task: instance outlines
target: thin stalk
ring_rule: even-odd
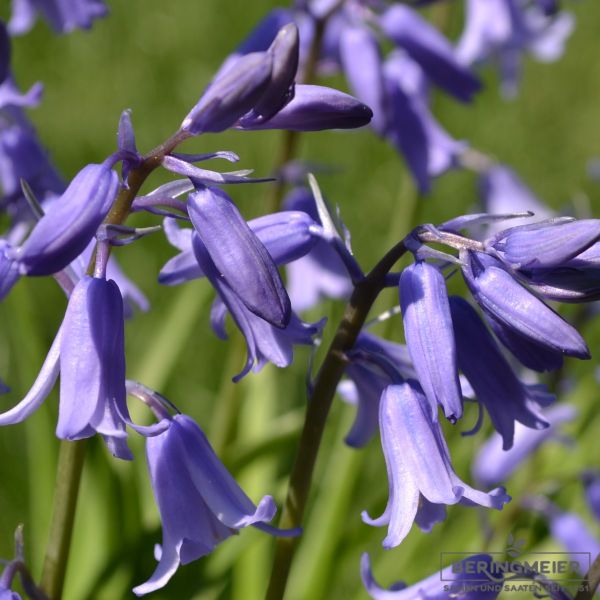
[[[574,600],[592,600],[596,590],[600,584],[600,554],[595,559],[579,589],[578,593],[576,595]]]
[[[373,304],[379,293],[384,287],[385,277],[395,263],[406,251],[404,240],[391,249],[362,281],[357,284],[316,378],[314,389],[307,408],[306,416],[290,478],[287,496],[284,506],[280,523],[281,528],[295,528],[301,526],[309,494],[315,464],[325,426],[337,386],[347,365],[345,355],[353,346]],[[266,596],[267,600],[281,600],[284,595],[293,558],[298,542],[298,538],[278,538],[272,572]]]
[[[51,520],[49,537],[44,562],[40,587],[50,600],[59,600],[62,596],[72,537],[73,528],[82,472],[85,458],[86,439],[74,442],[63,440],[60,446],[55,487],[53,511]],[[128,185],[122,188],[106,219],[105,224],[121,225],[130,213],[134,199],[148,176],[159,167],[164,156],[174,150],[189,134],[179,131],[143,157],[139,165],[130,171],[127,181]],[[93,274],[95,265],[95,251],[90,262],[88,273]]]

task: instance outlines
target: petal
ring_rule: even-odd
[[[373,117],[371,124],[378,133],[383,133],[386,125],[385,110],[385,93],[383,80],[381,52],[377,40],[367,27],[344,27],[340,39],[340,55],[345,74],[349,82],[350,88],[358,99],[373,110]]]
[[[248,309],[275,326],[286,327],[291,315],[291,305],[276,266],[264,246],[250,228],[228,196],[220,190],[211,188],[204,188],[190,195],[189,206],[189,213],[196,230],[218,271]]]
[[[21,422],[38,409],[49,394],[57,380],[60,368],[59,362],[60,356],[60,348],[63,329],[61,326],[54,340],[35,382],[25,397],[13,408],[0,414],[0,425],[13,424]]]
[[[561,352],[566,355],[586,359],[590,356],[588,348],[579,333],[549,307],[519,284],[508,272],[494,264],[493,260],[480,253],[469,252],[464,258],[463,276],[478,303],[485,312],[505,327],[536,343],[552,350]]]
[[[429,78],[446,91],[462,101],[470,101],[473,95],[480,90],[481,85],[478,79],[466,68],[459,63],[452,47],[445,37],[415,11],[407,7],[397,5],[388,9],[381,18],[380,22],[385,34],[406,51],[423,69]]]
[[[447,418],[455,420],[462,416],[462,396],[459,382],[453,329],[444,277],[436,268],[424,262],[418,262],[406,268],[400,277],[400,300],[408,349],[420,382],[430,404],[433,419],[437,419],[437,403],[441,405]],[[440,348],[444,348],[443,356],[440,355]]]
[[[449,301],[454,327],[458,361],[459,366],[471,384],[479,401],[486,407],[495,428],[503,437],[503,446],[506,451],[513,445],[514,422],[518,421],[531,428],[542,429],[548,426],[541,416],[532,411],[528,405],[528,390],[517,377],[484,324],[469,303],[460,297],[452,296]]]
[[[269,521],[274,517],[276,509],[273,499],[269,496],[265,496],[256,508],[251,501],[217,457],[202,431],[193,420],[184,415],[176,415],[173,419],[171,435],[175,436],[180,445],[180,451],[194,485],[213,514],[226,526],[237,529],[262,521]]]
[[[592,219],[582,220],[562,221],[519,226],[513,227],[497,235],[491,246],[500,253],[502,259],[516,268],[531,269],[554,267],[561,265],[584,251],[600,239],[600,220]]]

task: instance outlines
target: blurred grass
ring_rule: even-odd
[[[110,18],[97,22],[91,31],[56,38],[43,23],[14,43],[14,70],[23,88],[40,79],[47,89],[41,107],[29,113],[60,171],[68,179],[87,162],[98,162],[114,150],[117,121],[123,108],[131,108],[140,150],[152,148],[176,128],[227,53],[275,3],[270,1],[206,0],[201,1],[112,0]],[[520,96],[509,103],[499,97],[494,72],[484,71],[487,88],[468,108],[441,97],[436,100],[436,114],[451,133],[515,168],[535,192],[556,209],[583,195],[597,218],[600,187],[586,179],[586,161],[600,154],[600,64],[597,60],[600,5],[590,0],[568,4],[577,17],[577,28],[560,63],[547,65],[526,61]],[[365,598],[357,571],[361,551],[371,552],[376,576],[385,584],[404,578],[412,583],[438,569],[439,551],[480,550],[482,534],[478,511],[450,506],[448,520],[426,536],[414,528],[402,547],[386,553],[380,547],[385,531],[363,525],[359,515],[363,508],[375,515],[387,499],[387,481],[379,444],[375,440],[358,456],[340,444],[352,410],[335,408],[326,436],[314,488],[321,498],[309,515],[305,546],[292,575],[294,586],[289,598]],[[173,250],[157,235],[117,252],[123,267],[148,295],[153,309],[127,324],[128,374],[156,387],[208,429],[219,401],[231,394],[230,378],[239,368],[228,357],[228,345],[213,338],[207,319],[208,287],[201,282],[177,290],[156,286],[156,273]],[[338,204],[353,235],[354,251],[365,268],[413,225],[413,207],[420,222],[439,222],[468,210],[477,199],[473,175],[453,172],[436,182],[431,198],[417,201],[406,171],[393,151],[367,131],[313,133],[302,137],[301,156],[341,167],[343,171],[318,178],[330,201]],[[85,472],[72,562],[68,572],[67,600],[131,598],[130,586],[147,578],[153,569],[152,547],[161,537],[146,475],[141,442],[135,441],[135,464],[114,463],[99,442],[93,445]],[[281,503],[294,450],[285,436],[294,431],[295,415],[304,403],[304,374],[309,352],[299,349],[295,366],[284,374],[270,368],[241,385],[238,439],[225,450],[254,500],[269,492]],[[0,431],[0,557],[12,555],[12,533],[18,521],[26,524],[27,551],[35,571],[40,569],[51,504],[57,443],[52,434],[56,410],[56,394],[24,425]],[[2,406],[12,405],[30,387],[60,321],[65,302],[51,281],[22,281],[1,306],[0,372],[14,388]],[[540,483],[558,486],[561,507],[582,513],[598,535],[600,530],[583,506],[580,488],[573,478],[583,467],[598,465],[600,446],[596,383],[592,365],[569,363],[570,399],[580,407],[581,417],[573,427],[579,443],[571,448],[549,443],[535,459],[535,481],[526,467],[508,483],[511,494]],[[213,556],[180,569],[169,586],[154,598],[253,598],[266,583],[270,543],[255,532],[244,532],[221,546]],[[268,175],[278,149],[279,133],[228,132],[191,141],[186,146],[198,152],[231,149],[241,156],[240,166]],[[470,462],[483,437],[461,438],[452,430],[449,441],[458,474],[468,478]],[[229,190],[247,216],[260,214],[268,190],[263,184]],[[523,517],[512,524],[533,549],[560,549],[544,538],[544,527]],[[250,465],[238,459],[260,435],[276,435],[280,423],[289,423],[281,442],[266,447]],[[584,331],[593,353],[599,348],[600,328],[595,318]],[[331,316],[326,338],[340,314],[340,306],[325,307]],[[495,550],[503,550],[510,527],[497,537]],[[449,24],[453,32],[460,30],[460,15],[455,10]],[[385,326],[397,340],[401,327],[397,321]],[[384,308],[396,302],[391,291],[378,303]],[[153,177],[150,186],[167,179],[165,174]],[[493,525],[502,516],[489,515]]]

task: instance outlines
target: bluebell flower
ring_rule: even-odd
[[[131,425],[126,403],[123,305],[119,288],[113,281],[85,276],[78,283],[71,294],[63,322],[34,384],[23,400],[14,407],[0,415],[0,425],[13,424],[22,421],[39,408],[52,389],[60,371],[60,391],[59,414],[56,434],[60,439],[76,440],[92,436],[97,432],[103,436],[111,453],[120,458],[128,459],[132,458],[126,442],[125,424]]]
[[[430,80],[458,99],[464,101],[470,101],[475,93],[480,90],[481,84],[475,75],[460,63],[453,48],[443,35],[415,11],[409,7],[396,5],[387,9],[380,19],[381,26],[386,35],[408,54],[413,60],[419,64]]]
[[[312,325],[302,321],[291,311],[287,326],[281,327],[274,326],[247,308],[238,295],[221,275],[199,236],[195,232],[192,241],[196,258],[202,271],[216,290],[219,296],[211,312],[211,324],[218,336],[224,339],[226,335],[224,324],[227,310],[245,338],[247,349],[247,360],[241,372],[233,378],[236,382],[252,370],[259,371],[267,361],[279,367],[289,366],[293,359],[293,346],[297,344],[312,345],[314,336],[319,333],[324,323],[323,321]]]
[[[510,97],[516,94],[520,77],[522,54],[528,52],[541,62],[551,62],[557,60],[564,53],[564,45],[574,26],[574,18],[570,13],[562,12],[555,14],[545,6],[540,5],[548,0],[540,0],[537,6],[533,5],[525,6],[517,0],[489,0],[482,2],[475,0],[468,0],[466,8],[466,21],[465,28],[456,50],[457,55],[464,64],[469,65],[480,62],[493,60],[500,64],[503,94]]]
[[[524,365],[537,370],[555,369],[561,364],[562,355],[572,356],[583,359],[589,358],[590,354],[585,342],[577,331],[541,300],[518,282],[513,275],[506,270],[500,261],[486,254],[469,250],[461,252],[464,278],[475,299],[480,306],[497,336]]]
[[[549,426],[535,408],[535,394],[531,393],[531,389],[519,380],[489,331],[472,306],[465,300],[454,295],[450,300],[450,308],[454,328],[458,362],[459,367],[473,388],[478,400],[486,409],[495,428],[503,438],[503,449],[508,450],[513,443],[515,421],[535,429],[542,429]]]
[[[348,299],[353,289],[353,285],[347,269],[340,257],[326,240],[316,239],[310,251],[287,266],[287,289],[294,309],[300,311],[314,307],[322,298]],[[313,194],[308,188],[300,187],[292,190],[285,198],[284,205],[286,209],[294,211],[301,211],[319,222],[318,212]]]
[[[564,266],[572,259],[583,253],[600,239],[600,220],[594,219],[586,219],[580,220],[568,218],[558,218],[550,220],[514,226],[499,233],[486,242],[486,246],[494,250],[501,259],[513,269],[532,270]]]
[[[553,538],[561,544],[570,555],[570,560],[578,564],[578,570],[581,575],[585,575],[589,570],[593,562],[600,553],[600,541],[592,534],[589,526],[576,514],[557,511],[550,515],[550,531]]]
[[[26,33],[32,28],[39,13],[43,16],[57,33],[68,33],[77,28],[89,29],[95,19],[106,15],[108,11],[104,0],[12,0],[12,14],[8,26],[11,35],[18,35]]]
[[[466,143],[454,139],[440,126],[431,113],[429,106],[428,87],[424,72],[416,63],[407,56],[394,52],[389,56],[384,65],[383,70],[386,93],[384,108],[387,118],[385,136],[403,155],[421,191],[426,193],[430,187],[430,178],[438,176],[459,164],[459,158],[466,148]]]
[[[17,255],[21,271],[28,275],[49,275],[60,271],[82,253],[106,216],[116,197],[119,187],[119,176],[111,169],[112,161],[108,160],[101,164],[89,164],[77,174],[60,198],[53,202],[44,215],[37,223],[27,239],[19,250]]]
[[[503,575],[500,569],[495,567],[492,557],[486,554],[473,555],[465,558],[461,561],[449,566],[418,583],[408,586],[402,582],[395,583],[388,589],[381,588],[374,579],[371,569],[369,555],[365,553],[361,559],[361,577],[368,594],[375,600],[451,600],[458,598],[466,600],[495,600],[503,589]]]
[[[248,309],[274,326],[284,328],[291,318],[291,304],[274,261],[256,235],[250,228],[226,193],[217,188],[203,188],[191,193],[188,202],[188,211],[195,229],[216,268],[220,275]]]
[[[221,542],[241,529],[251,525],[273,535],[298,535],[298,530],[281,531],[265,524],[275,516],[276,506],[271,496],[264,496],[256,507],[219,460],[203,432],[190,417],[179,414],[169,420],[169,427],[162,433],[146,440],[146,453],[152,486],[162,523],[162,544],[157,553],[158,566],[148,581],[134,588],[134,593],[139,596],[152,592],[164,586],[174,574],[180,564],[187,564],[208,554]]]
[[[543,419],[550,424],[548,428],[538,430],[527,427],[517,422],[515,426],[513,446],[508,450],[503,449],[504,444],[500,433],[494,433],[486,443],[480,449],[473,464],[472,469],[474,479],[482,485],[490,486],[505,482],[522,463],[547,440],[558,438],[561,425],[574,419],[577,413],[571,405],[558,405],[543,412]]]
[[[459,382],[453,326],[444,277],[437,268],[422,260],[404,269],[401,275],[399,288],[406,342],[419,381],[429,402],[432,419],[437,420],[438,404],[442,406],[445,416],[454,422],[462,416],[462,396]],[[443,348],[443,356],[439,353]]]
[[[345,26],[341,32],[339,42],[342,65],[352,91],[359,99],[372,109],[373,113],[371,125],[375,131],[381,135],[384,134],[387,125],[386,110],[387,102],[383,77],[381,49],[375,36],[366,26]]]
[[[416,376],[406,345],[393,343],[363,331],[359,335],[351,351],[347,353],[348,364],[344,373],[349,379],[341,382],[338,391],[345,401],[357,406],[357,413],[351,429],[344,440],[349,446],[357,448],[365,446],[376,433],[379,426],[379,411],[380,399],[384,389],[388,386]]]
[[[386,549],[399,545],[409,532],[418,510],[420,494],[432,503],[451,505],[461,502],[499,509],[510,499],[500,487],[488,493],[479,491],[464,483],[454,472],[446,443],[438,423],[432,420],[431,407],[417,383],[409,380],[404,383],[388,386],[383,393],[380,406],[380,422],[381,440],[388,473],[389,497],[385,511],[380,517],[373,519],[363,512],[363,520],[370,525],[388,527],[388,533],[382,544]]]

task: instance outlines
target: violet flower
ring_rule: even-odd
[[[189,196],[188,209],[193,225],[217,270],[228,286],[248,309],[274,326],[282,328],[288,324],[291,316],[291,305],[275,263],[256,235],[250,228],[226,193],[219,189],[202,187]]]
[[[413,60],[419,64],[430,80],[461,101],[470,101],[475,93],[479,91],[481,87],[479,80],[465,67],[458,60],[454,50],[445,37],[415,11],[405,6],[395,5],[386,10],[380,19],[380,23],[385,34],[407,53]]]
[[[570,560],[578,564],[578,570],[580,574],[585,575],[589,570],[593,562],[600,554],[600,542],[591,532],[589,527],[577,514],[559,512],[550,516],[550,529],[552,537],[561,544],[570,555]]]
[[[363,512],[363,520],[369,525],[388,527],[388,533],[383,542],[384,549],[398,546],[409,532],[416,515],[421,494],[431,503],[453,505],[462,501],[470,505],[478,504],[485,507],[499,509],[510,499],[501,487],[487,493],[476,490],[465,483],[457,476],[452,467],[448,449],[439,425],[432,420],[430,405],[416,382],[410,380],[404,383],[388,386],[383,393],[380,406],[380,425],[382,445],[388,473],[389,497],[385,511],[380,517],[373,519]]]
[[[275,517],[276,509],[272,496],[264,496],[256,507],[219,460],[203,432],[191,418],[179,414],[168,420],[169,426],[162,434],[146,439],[146,453],[152,486],[162,523],[162,545],[157,553],[158,565],[149,580],[133,589],[134,593],[139,596],[147,594],[164,586],[174,574],[180,564],[187,564],[208,554],[221,542],[243,528],[251,525],[270,534],[282,536],[298,535],[298,530],[279,530],[266,524]]]
[[[479,181],[479,191],[484,211],[491,214],[509,214],[529,211],[534,214],[533,219],[538,220],[552,217],[553,213],[551,209],[541,202],[512,169],[502,165],[495,165],[482,172]],[[505,228],[502,222],[489,225],[488,236]],[[531,216],[526,218],[511,220],[512,225],[530,224],[532,220]]]
[[[361,559],[361,577],[368,594],[375,600],[451,600],[458,598],[465,600],[495,600],[503,588],[503,574],[499,569],[495,569],[492,557],[486,554],[472,555],[455,564],[449,566],[418,583],[408,586],[402,582],[395,583],[388,589],[381,588],[375,580],[372,573],[369,555],[364,553]]]
[[[497,336],[524,365],[537,370],[553,369],[560,365],[561,355],[573,356],[584,360],[590,357],[589,350],[579,333],[548,306],[524,287],[505,269],[500,261],[486,254],[467,250],[460,253],[463,264],[463,276],[475,299],[480,306]]]
[[[37,224],[17,254],[21,272],[28,275],[49,275],[60,271],[83,252],[107,214],[114,201],[119,188],[119,177],[112,169],[113,160],[109,159],[102,164],[89,164],[77,174],[61,197],[52,204]]]
[[[61,376],[59,414],[56,434],[60,439],[75,440],[93,436],[96,432],[103,436],[111,453],[120,458],[131,459],[131,454],[127,446],[125,424],[136,427],[131,423],[126,404],[123,305],[118,286],[112,281],[84,276],[75,287],[70,297],[65,317],[37,378],[27,395],[16,406],[0,415],[0,425],[13,424],[21,422],[39,408],[52,389],[60,372]]]
[[[450,300],[450,308],[454,329],[459,367],[473,388],[478,400],[487,410],[494,427],[502,437],[504,450],[509,450],[513,443],[515,421],[534,429],[542,429],[549,426],[535,409],[535,395],[531,393],[529,388],[518,379],[512,368],[501,352],[496,342],[472,306],[465,300],[454,295]]]
[[[503,440],[499,433],[494,433],[478,452],[472,467],[473,478],[482,485],[489,486],[505,482],[522,463],[547,440],[559,438],[559,429],[561,425],[574,419],[576,415],[575,409],[568,405],[558,405],[543,412],[543,418],[550,424],[547,428],[539,430],[532,429],[517,422],[515,425],[513,446],[508,450],[503,449]]]
[[[18,35],[26,33],[32,28],[39,13],[45,18],[57,33],[68,33],[77,28],[89,29],[96,18],[103,17],[107,14],[108,10],[103,0],[12,0],[12,15],[8,25],[9,30],[12,35]]]
[[[383,68],[384,81],[386,90],[386,102],[385,107],[387,118],[385,136],[403,155],[421,191],[426,193],[430,187],[430,178],[438,176],[451,168],[458,166],[460,157],[467,145],[463,142],[454,140],[439,124],[432,115],[429,107],[428,88],[425,76],[421,69],[411,58],[394,51],[387,59]]]
[[[195,254],[200,267],[219,295],[211,311],[211,322],[213,329],[222,340],[226,338],[224,323],[227,311],[229,311],[234,321],[244,336],[247,348],[247,360],[241,372],[232,379],[237,382],[252,369],[256,372],[262,368],[266,362],[271,362],[279,367],[289,366],[293,359],[293,346],[297,344],[312,345],[314,336],[322,329],[324,321],[314,324],[302,322],[292,311],[286,327],[276,327],[249,310],[237,294],[229,285],[226,279],[222,277],[206,248],[198,235],[194,234],[192,240]]]
[[[399,290],[407,346],[419,380],[429,402],[432,419],[437,421],[437,405],[441,405],[447,418],[454,422],[462,416],[462,396],[459,381],[452,321],[444,277],[437,268],[422,261],[406,267],[401,274]],[[439,352],[443,348],[443,357]]]
[[[538,60],[544,62],[554,62],[563,54],[565,42],[574,28],[574,17],[565,11],[548,17],[548,7],[538,6],[524,6],[517,0],[487,0],[483,3],[476,0],[468,0],[466,8],[466,26],[456,50],[457,55],[463,64],[468,65],[492,59],[499,63],[502,76],[502,89],[505,96],[511,97],[516,94],[521,71],[521,55],[525,52],[529,52]]]

